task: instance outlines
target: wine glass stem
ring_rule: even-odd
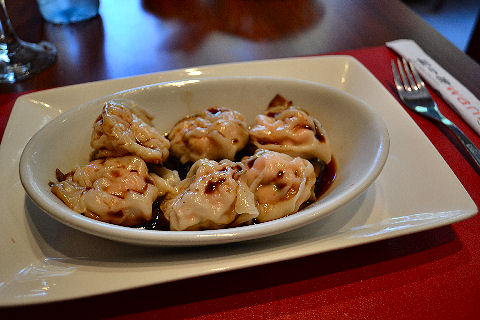
[[[6,9],[5,0],[0,0],[0,83],[14,83],[28,78],[44,70],[54,63],[56,56],[56,48],[50,43],[43,41],[38,44],[31,43],[20,40],[16,34],[12,26]]]
[[[0,0],[0,22],[1,24],[0,29],[1,27],[0,34],[0,44],[7,45],[11,45],[19,42],[19,40],[11,24],[7,11],[5,3],[5,0]]]

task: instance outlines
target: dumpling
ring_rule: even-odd
[[[189,162],[193,162],[205,158],[215,160],[220,160],[225,159],[234,160],[235,154],[240,150],[245,147],[249,139],[248,129],[245,117],[236,111],[221,107],[213,107],[205,110],[199,114],[194,116],[188,117],[178,122],[173,128],[168,136],[171,143],[171,150],[172,155],[179,159],[182,164]]]
[[[160,206],[166,218],[170,223],[170,230],[193,230],[216,229],[241,225],[250,222],[259,215],[255,205],[253,193],[249,189],[245,182],[245,167],[240,163],[236,163],[226,159],[219,162],[212,160],[202,159],[195,162],[188,173],[186,179],[181,182],[177,194],[168,194]]]
[[[242,161],[247,168],[246,177],[247,184],[255,196],[256,205],[259,211],[258,222],[264,222],[280,218],[289,215],[298,211],[301,205],[310,199],[314,200],[314,187],[316,178],[312,164],[308,161],[299,157],[293,158],[288,155],[272,151],[258,149],[254,155],[250,157],[245,157]]]
[[[166,180],[154,174],[149,173],[146,163],[140,158],[133,156],[115,158],[97,159],[82,167],[78,167],[68,174],[64,175],[57,171],[58,183],[53,183],[51,191],[71,209],[88,217],[105,222],[126,226],[133,226],[147,223],[153,218],[152,205],[157,198],[169,192],[175,192],[175,186],[171,185],[172,179]]]
[[[250,138],[253,144],[258,148],[271,150],[288,154],[293,157],[301,157],[307,159],[317,158],[326,163],[331,162],[331,150],[329,140],[325,131],[319,121],[310,116],[307,112],[293,106],[291,101],[288,101],[278,94],[270,103],[267,110],[264,114],[257,116],[254,124],[250,130]]]
[[[148,114],[145,110],[127,100],[111,100],[105,104],[102,112],[96,120],[94,126],[91,138],[91,146],[96,150],[94,154],[94,158],[115,157],[127,155],[135,155],[140,157],[147,162],[157,164],[163,164],[169,155],[170,142],[151,125],[152,116]]]

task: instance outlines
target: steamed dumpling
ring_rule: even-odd
[[[135,155],[140,157],[147,162],[157,164],[163,164],[169,155],[170,142],[151,125],[152,116],[143,109],[128,100],[111,100],[105,104],[102,112],[95,122],[91,138],[91,146],[96,150],[94,154],[96,158],[110,157],[115,157],[127,155]]]
[[[78,167],[66,175],[59,173],[59,182],[52,185],[51,191],[71,209],[88,217],[105,222],[126,226],[132,226],[146,223],[153,219],[152,204],[157,198],[167,193],[176,191],[174,187],[167,181],[153,173],[149,173],[146,163],[140,158],[132,156],[95,160],[84,166]]]
[[[298,211],[301,205],[310,199],[314,199],[314,187],[316,178],[312,164],[308,161],[299,157],[293,158],[288,155],[272,151],[258,149],[253,156],[244,158],[242,162],[247,167],[247,171],[245,175],[247,184],[255,196],[256,205],[259,211],[258,222],[264,222],[280,218],[289,215]]]
[[[236,111],[221,107],[213,107],[205,110],[199,114],[194,116],[188,117],[178,122],[171,131],[168,137],[171,142],[171,150],[172,155],[179,159],[181,163],[193,162],[205,158],[215,160],[220,160],[225,159],[234,160],[235,154],[240,150],[245,147],[249,139],[248,129],[245,117]]]
[[[254,197],[245,182],[245,167],[240,163],[236,163],[229,160],[224,160],[217,162],[213,160],[202,159],[195,162],[187,175],[186,179],[181,182],[177,194],[168,194],[162,203],[161,208],[166,218],[170,223],[170,230],[192,230],[215,229],[240,225],[249,222],[258,216],[258,211],[255,206]]]
[[[252,142],[257,148],[270,150],[285,153],[293,157],[301,157],[307,159],[317,158],[326,163],[331,162],[331,153],[330,144],[325,131],[319,121],[310,116],[307,112],[293,106],[291,101],[288,101],[278,94],[270,103],[267,110],[264,114],[256,116],[255,123],[250,130],[250,137]]]

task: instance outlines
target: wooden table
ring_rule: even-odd
[[[37,42],[41,40],[51,41],[58,49],[58,60],[54,66],[31,80],[18,84],[0,87],[1,92],[19,92],[31,89],[36,90],[85,82],[123,77],[187,67],[219,63],[320,54],[356,48],[382,45],[387,41],[404,38],[413,39],[438,62],[476,94],[480,95],[480,79],[480,66],[476,64],[400,1],[361,0],[277,0],[261,1],[227,0],[206,1],[190,0],[101,0],[101,17],[81,23],[69,25],[56,25],[43,22],[35,0],[7,1],[7,5],[12,22],[20,38],[26,41]]]
[[[19,37],[29,42],[50,41],[58,48],[58,61],[46,71],[27,81],[10,85],[0,85],[0,94],[15,93],[194,66],[231,62],[321,54],[383,45],[387,41],[404,38],[413,39],[434,59],[476,95],[480,97],[480,66],[458,49],[400,1],[392,0],[257,0],[180,1],[176,0],[101,0],[100,16],[91,20],[71,25],[55,25],[43,22],[35,0],[7,1],[10,17]],[[457,314],[464,318],[477,318],[480,314],[479,272],[474,267],[479,265],[480,242],[476,243],[461,233],[467,229],[480,231],[479,218],[472,222],[466,221],[457,228],[445,227],[376,243],[298,259],[107,295],[54,304],[4,310],[0,312],[32,316],[79,315],[128,318],[136,316],[209,319],[270,317],[287,318],[453,318]],[[457,283],[467,287],[452,290]],[[278,308],[275,314],[267,313],[274,307]],[[461,251],[464,246],[474,251]],[[267,273],[272,277],[259,277]]]

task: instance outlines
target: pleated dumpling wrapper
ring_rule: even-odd
[[[257,218],[258,222],[265,222],[284,217],[297,212],[304,203],[309,200],[315,200],[314,187],[316,178],[313,166],[309,161],[299,157],[293,158],[289,155],[268,150],[258,149],[253,156],[244,158],[242,161],[247,168],[246,177],[247,184],[254,194],[256,203],[259,213]]]
[[[293,157],[301,157],[307,159],[311,159],[316,158],[328,164],[331,160],[331,151],[329,139],[325,131],[320,122],[298,107],[294,106],[292,102],[287,100],[278,94],[270,103],[265,113],[257,116],[254,124],[250,130],[250,139],[255,146],[260,149],[266,149],[287,154]]]
[[[170,132],[168,136],[171,143],[171,152],[173,156],[180,160],[181,163],[193,162],[204,158],[219,161],[223,159],[234,160],[235,154],[246,146],[249,140],[249,136],[246,118],[237,111],[222,107],[211,107],[196,115],[184,118],[177,123]]]
[[[128,100],[112,100],[105,103],[102,112],[95,121],[91,139],[91,146],[95,149],[94,154],[94,158],[115,157],[127,155],[135,155],[141,158],[148,163],[161,164],[165,162],[169,155],[170,142],[165,137],[153,127],[151,122],[153,118],[146,110]]]
[[[147,223],[153,219],[152,204],[157,198],[176,190],[166,180],[153,173],[149,173],[146,163],[142,159],[135,156],[125,156],[113,158],[97,159],[84,166],[76,168],[67,174],[63,174],[57,170],[57,183],[52,183],[51,191],[69,207],[73,210],[86,216],[101,221],[126,226],[134,226]]]
[[[200,159],[193,164],[186,177],[179,185],[177,194],[168,194],[160,206],[166,218],[170,223],[170,230],[194,230],[217,229],[242,225],[251,223],[258,215],[258,211],[255,205],[254,196],[246,184],[245,179],[245,167],[241,164],[226,159],[219,162],[206,159]]]

